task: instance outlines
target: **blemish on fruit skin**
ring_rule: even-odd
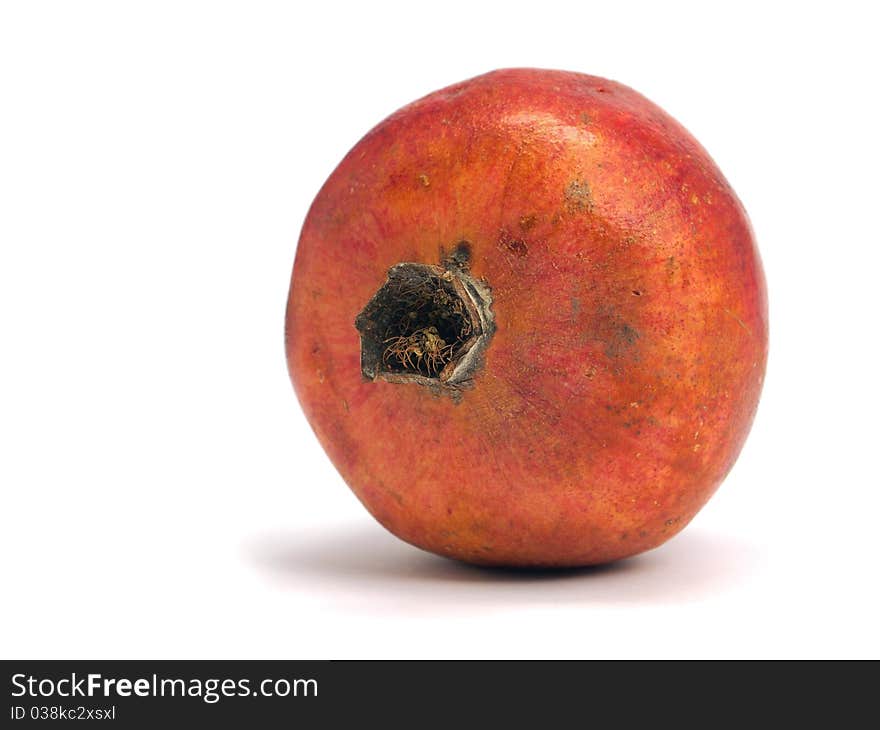
[[[534,227],[537,222],[537,215],[533,214],[529,215],[525,215],[520,217],[519,222],[519,226],[522,231],[527,231]]]
[[[638,332],[628,324],[625,324],[621,326],[620,334],[623,340],[629,345],[634,345],[635,343],[640,337]]]
[[[507,229],[502,229],[500,233],[498,242],[500,246],[514,255],[519,258],[523,258],[528,255],[528,245],[523,239],[511,236]]]
[[[441,245],[440,254],[440,261],[444,263],[447,267],[455,267],[465,271],[469,270],[472,256],[472,250],[470,242],[466,240],[462,240],[457,243],[455,248],[452,253],[447,255],[445,250]]]
[[[566,188],[565,193],[565,198],[566,206],[570,212],[583,212],[591,210],[593,205],[590,188],[588,181],[577,179],[571,181]]]
[[[528,253],[528,245],[521,239],[511,239],[506,243],[506,247],[515,255],[521,258],[526,256]]]
[[[605,344],[604,352],[607,357],[613,359],[619,359],[625,356],[635,361],[639,359],[636,348],[641,336],[640,332],[624,320],[614,308],[601,313],[594,321],[592,328],[585,333],[587,339],[596,339]]]
[[[418,180],[421,185],[426,188],[430,186],[430,181],[429,177],[425,174],[421,174],[418,176]]]
[[[623,323],[616,328],[611,340],[606,348],[606,354],[610,357],[619,357],[623,351],[630,349],[634,346],[640,338],[639,332],[629,324]]]

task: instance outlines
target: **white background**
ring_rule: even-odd
[[[0,655],[6,658],[677,657],[878,657],[880,488],[878,476],[880,207],[876,23],[866,3],[542,3],[378,3],[6,2],[0,7],[0,565]],[[681,536],[649,554],[600,570],[530,575],[468,568],[421,552],[386,534],[357,502],[320,449],[290,388],[283,355],[283,314],[296,240],[308,206],[328,173],[365,131],[401,105],[442,86],[506,65],[561,68],[610,77],[638,89],[684,123],[712,154],[750,211],[766,267],[771,303],[771,358],[762,404],[746,449],[720,491]]]

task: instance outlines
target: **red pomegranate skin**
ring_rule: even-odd
[[[349,486],[377,520],[395,535],[425,550],[476,564],[519,566],[582,566],[614,561],[656,547],[680,531],[715,492],[742,449],[757,407],[766,365],[768,333],[765,279],[749,221],[739,200],[708,154],[682,126],[646,98],[620,83],[577,73],[530,69],[497,70],[431,94],[397,111],[367,134],[338,165],[311,206],[298,244],[286,317],[286,348],[290,374],[300,403],[321,444]],[[470,382],[447,389],[363,377],[356,318],[398,262],[438,264],[464,240],[470,245],[470,274],[490,287],[496,329]]]

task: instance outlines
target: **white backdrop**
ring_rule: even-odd
[[[0,654],[5,658],[680,657],[878,657],[878,371],[878,51],[868,3],[589,3],[536,3],[7,2],[0,5],[0,560]],[[720,491],[681,536],[647,555],[601,570],[535,575],[477,570],[420,552],[385,533],[356,501],[320,449],[289,386],[283,354],[283,314],[296,240],[308,206],[327,175],[357,139],[392,110],[436,88],[506,65],[560,68],[610,77],[636,88],[680,120],[712,154],[749,210],[765,262],[771,305],[771,356],[762,405],[744,453]]]

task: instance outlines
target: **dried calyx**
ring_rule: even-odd
[[[426,385],[458,387],[468,382],[481,362],[480,357],[494,329],[491,311],[491,297],[486,284],[471,277],[468,271],[468,248],[461,243],[455,253],[439,266],[416,263],[400,263],[390,269],[385,282],[358,316],[355,323],[361,338],[361,367],[363,376],[370,380],[382,379],[393,382],[418,382]]]

